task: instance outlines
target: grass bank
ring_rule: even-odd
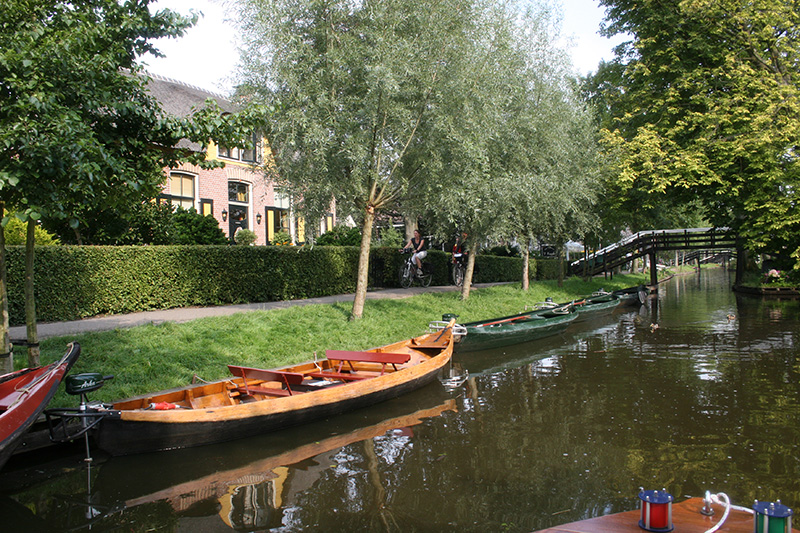
[[[646,283],[648,275],[616,275],[612,281],[600,278],[587,282],[575,278],[567,279],[560,288],[554,280],[533,283],[529,291],[523,293],[518,283],[474,290],[467,301],[461,301],[458,292],[430,293],[399,300],[367,300],[362,320],[348,321],[352,302],[301,306],[278,310],[245,312],[229,316],[198,319],[187,323],[169,323],[47,339],[42,342],[42,362],[47,363],[62,355],[68,342],[75,340],[82,345],[82,353],[72,372],[99,372],[116,376],[91,398],[106,401],[187,385],[195,376],[211,382],[228,376],[227,364],[272,368],[313,359],[315,352],[322,358],[326,349],[363,350],[419,335],[426,331],[428,322],[441,319],[442,313],[457,313],[461,323],[521,312],[524,308],[550,297],[557,301],[567,301],[603,288],[609,290]],[[61,390],[50,406],[71,406],[78,403]]]

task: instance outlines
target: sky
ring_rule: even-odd
[[[170,78],[220,94],[230,94],[234,84],[233,74],[238,60],[236,32],[225,11],[223,0],[160,0],[154,4],[156,9],[168,8],[187,16],[192,9],[203,13],[198,22],[181,39],[164,39],[157,41],[157,46],[166,58],[147,57],[142,60],[149,72]],[[613,56],[612,49],[620,40],[608,40],[597,33],[604,15],[604,8],[599,6],[597,0],[561,0],[564,18],[562,31],[565,35],[571,38],[571,51],[576,72],[583,75],[595,70],[601,59],[610,60]]]

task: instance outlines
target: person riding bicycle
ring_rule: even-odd
[[[404,252],[409,251],[413,251],[412,259],[417,267],[417,276],[422,277],[422,259],[426,258],[427,252],[425,249],[426,243],[419,230],[414,230],[414,235],[402,250]]]
[[[468,236],[466,232],[462,232],[460,236],[456,238],[456,242],[453,247],[452,254],[452,262],[455,263],[459,261],[463,261],[468,253],[464,248],[465,243]]]

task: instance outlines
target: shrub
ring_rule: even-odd
[[[194,208],[187,210],[182,208],[178,208],[173,217],[174,229],[174,244],[189,245],[223,245],[229,242],[219,225],[217,220],[211,215],[204,216],[198,213]]]
[[[252,244],[256,241],[257,237],[255,233],[252,230],[240,228],[235,232],[234,237],[234,241],[239,245],[248,246]]]
[[[289,233],[284,231],[280,231],[275,234],[270,244],[277,245],[287,245],[291,244],[291,237]]]
[[[4,228],[5,242],[7,246],[16,245],[25,245],[27,236],[27,223],[20,220],[12,214],[8,214],[8,221]],[[60,244],[58,238],[38,225],[35,228],[35,242],[37,246],[55,245]]]
[[[357,227],[351,228],[343,225],[339,225],[318,237],[315,242],[319,245],[324,246],[360,246],[361,238],[361,232]]]
[[[481,252],[486,255],[491,255],[501,257],[519,257],[521,254],[519,246],[516,245],[512,246],[503,245],[499,246],[492,247]]]

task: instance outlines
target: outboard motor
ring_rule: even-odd
[[[80,405],[76,408],[62,408],[48,409],[44,411],[48,424],[51,440],[55,442],[70,442],[82,436],[84,437],[87,463],[92,461],[89,446],[89,431],[102,421],[109,412],[97,410],[88,400],[88,393],[99,390],[107,380],[113,379],[113,375],[104,376],[99,373],[82,373],[68,376],[64,379],[66,392],[71,395],[80,397]],[[71,423],[77,420],[79,424]]]

